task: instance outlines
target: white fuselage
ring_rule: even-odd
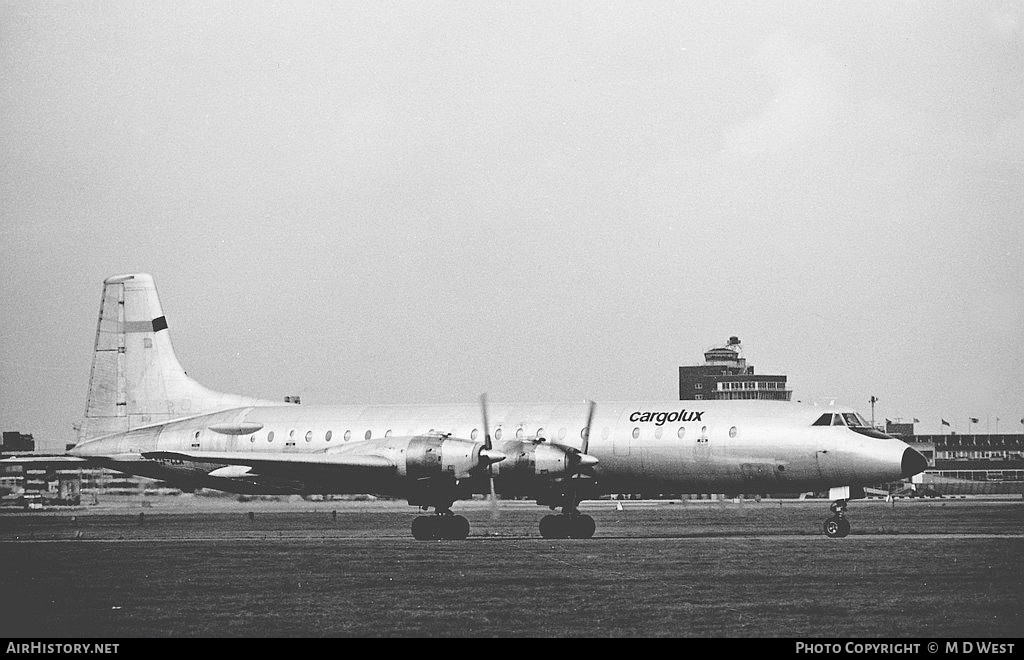
[[[823,410],[785,402],[751,401],[641,401],[598,403],[586,452],[599,460],[593,471],[600,492],[797,492],[851,484],[868,485],[901,479],[901,461],[908,446],[897,439],[866,436],[843,426],[811,426]],[[429,434],[449,434],[453,437],[482,442],[484,437],[479,406],[437,404],[425,405],[270,406],[237,408],[139,429],[82,443],[72,453],[95,458],[118,470],[173,481],[192,480],[199,485],[237,492],[259,492],[259,484],[208,474],[223,466],[207,463],[144,459],[142,453],[156,451],[250,452],[282,454],[343,451],[354,443]],[[511,440],[545,438],[545,442],[580,448],[588,404],[582,403],[490,404],[489,418],[494,447],[501,450]],[[393,478],[334,480],[295,491],[403,495],[404,483],[397,475]],[[500,462],[493,466],[499,492],[503,492]],[[235,429],[232,433],[214,431],[227,425]],[[487,488],[482,481],[476,492]]]

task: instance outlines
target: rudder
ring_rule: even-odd
[[[85,417],[79,429],[78,442],[104,435],[126,431],[149,424],[230,408],[255,405],[282,405],[276,402],[212,391],[188,377],[176,357],[169,337],[167,321],[163,313],[152,276],[145,274],[128,274],[110,277],[105,280],[97,329]]]

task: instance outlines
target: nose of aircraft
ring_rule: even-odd
[[[907,447],[903,454],[901,464],[902,473],[903,477],[911,477],[925,470],[928,466],[927,459],[920,453],[911,447]]]

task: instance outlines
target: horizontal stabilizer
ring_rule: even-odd
[[[30,456],[12,456],[0,459],[0,465],[13,465],[24,464],[29,465],[52,464],[56,465],[79,464],[87,463],[86,459],[75,456],[63,455],[32,455]]]

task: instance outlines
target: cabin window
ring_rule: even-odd
[[[253,443],[255,443],[256,439],[256,435],[254,433],[250,438],[250,442]]]
[[[639,427],[634,427],[634,428],[632,432],[632,438],[635,439],[639,439],[640,434],[640,430]]]
[[[736,426],[732,426],[729,431],[729,437],[731,438],[735,438],[737,434],[737,428]]]
[[[325,436],[325,440],[326,442],[330,442],[332,438],[332,430],[327,430]]]
[[[267,438],[268,443],[272,443],[275,435],[273,431],[269,431]]]
[[[470,435],[470,439],[475,441],[477,439],[478,435],[478,429],[475,428],[471,431]]]
[[[389,438],[391,435],[393,430],[389,429],[387,431],[386,429],[384,436],[385,438]]]
[[[501,427],[498,427],[495,431],[494,436],[495,440],[501,440],[503,433]]]
[[[351,430],[346,430],[344,434],[343,435],[343,440],[344,442],[348,442],[350,440],[351,436]]]
[[[707,426],[702,426],[701,431],[701,435],[702,437],[706,437],[707,433]]]
[[[832,413],[824,413],[811,425],[816,426],[828,426],[832,424]]]
[[[524,431],[522,427],[520,427],[515,431],[515,436],[517,440],[521,440],[523,437]]]
[[[558,436],[559,440],[563,440],[566,436],[567,432],[567,430],[565,427],[561,427],[558,432]]]
[[[654,434],[656,439],[660,439],[662,437],[663,433],[663,427],[659,426],[657,426]]]
[[[677,431],[677,437],[682,440],[685,434],[685,427],[681,426],[680,426]]]
[[[543,438],[544,431],[543,427],[539,427],[536,433],[536,437],[539,438]]]
[[[589,428],[587,427],[583,427],[580,433],[581,439],[587,439],[589,435]]]
[[[313,435],[311,430],[305,434],[305,440],[307,443],[311,442],[312,438]]]
[[[372,431],[368,429],[365,433],[364,435],[364,439],[367,440],[371,439],[372,435]]]

